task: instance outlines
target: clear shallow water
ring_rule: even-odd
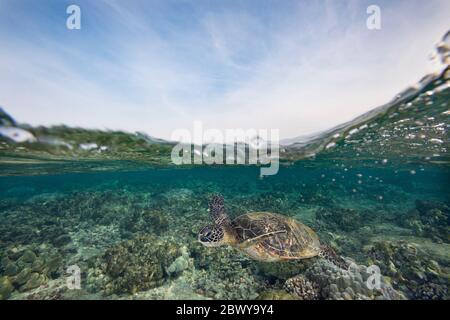
[[[1,197],[0,202],[1,218],[2,274],[11,274],[10,267],[14,265],[18,274],[7,276],[14,289],[9,298],[45,299],[126,298],[158,299],[251,298],[292,298],[285,289],[288,278],[308,274],[308,266],[297,263],[277,263],[263,264],[248,259],[237,251],[229,248],[205,248],[198,244],[196,234],[201,227],[209,222],[207,207],[211,194],[222,193],[231,216],[257,211],[277,212],[294,217],[315,229],[323,242],[332,245],[338,253],[366,266],[373,263],[374,254],[386,257],[376,261],[395,288],[407,298],[447,298],[450,257],[448,231],[449,179],[450,171],[447,166],[423,166],[411,174],[413,166],[372,168],[350,167],[346,170],[332,162],[321,162],[317,159],[312,167],[299,164],[281,168],[278,175],[260,180],[258,168],[244,167],[173,169],[153,169],[132,171],[5,177],[0,178]],[[78,265],[81,270],[81,290],[68,290],[65,283],[67,266]],[[23,284],[15,283],[21,270],[30,269],[37,279],[34,283],[32,276]],[[428,209],[417,214],[418,200],[430,201]],[[397,257],[405,251],[405,246],[415,247],[415,254]],[[28,264],[23,257],[29,251],[34,252]],[[430,272],[429,262],[438,266]],[[320,298],[336,298],[325,293]],[[389,269],[391,263],[396,265],[395,272]],[[152,280],[148,272],[158,274]]]
[[[448,70],[428,79],[411,92],[357,119],[307,140],[295,139],[283,147],[278,175],[259,178],[260,169],[252,166],[209,166],[175,167],[168,162],[170,144],[139,135],[66,128],[32,128],[19,125],[3,114],[2,125],[25,130],[34,137],[32,142],[15,142],[2,136],[0,155],[0,299],[364,299],[448,299],[450,260],[450,212],[449,121],[449,101]],[[249,259],[238,251],[229,247],[205,248],[197,242],[197,232],[211,221],[206,207],[212,195],[219,193],[224,196],[227,210],[231,217],[254,211],[275,212],[298,219],[315,230],[322,241],[354,265],[352,270],[339,268],[322,259],[315,258],[289,263],[261,263]],[[380,288],[367,288],[368,266],[378,266],[382,276]],[[66,280],[74,266],[80,273],[80,289],[71,289]],[[76,146],[94,142],[99,145],[90,151]]]

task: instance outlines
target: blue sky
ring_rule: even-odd
[[[231,128],[278,128],[282,138],[315,132],[348,120],[391,99],[394,95],[434,69],[428,58],[434,45],[450,26],[450,2],[446,0],[421,1],[417,0],[379,1],[352,0],[306,1],[213,1],[126,1],[0,0],[0,104],[19,121],[34,124],[63,124],[93,128],[142,131],[168,139],[176,128],[192,128],[194,120],[202,120],[207,127],[222,129]],[[66,25],[66,7],[75,3],[81,7],[82,30],[67,30]],[[366,29],[367,8],[371,3],[381,7],[382,29],[375,31]]]

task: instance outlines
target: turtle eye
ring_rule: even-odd
[[[215,241],[210,232],[206,234],[200,236],[200,241],[203,242],[213,242]]]
[[[212,231],[210,227],[204,227],[200,232],[199,236],[199,240],[203,242],[210,242],[212,237]]]

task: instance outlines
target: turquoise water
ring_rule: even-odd
[[[28,142],[18,142],[2,136],[0,151],[0,299],[449,299],[450,233],[449,99],[448,70],[440,75],[429,78],[411,94],[406,94],[355,120],[304,141],[282,146],[280,170],[277,175],[260,178],[260,168],[253,166],[201,166],[177,167],[166,161],[170,144],[151,141],[145,137],[113,132],[101,132],[61,127],[51,128],[20,126],[4,114],[1,125],[25,130],[36,138]],[[226,211],[231,218],[254,211],[271,212],[294,218],[312,228],[318,235],[321,242],[346,262],[347,267],[343,267],[322,256],[297,261],[268,263],[252,260],[237,249],[229,246],[208,249],[197,241],[199,229],[211,223],[207,204],[216,193],[224,196]],[[82,141],[107,146],[106,151],[89,151],[75,146]]]
[[[447,298],[449,264],[450,260],[448,222],[450,169],[446,166],[423,166],[412,175],[413,166],[373,168],[352,167],[345,170],[335,164],[324,162],[318,166],[317,159],[311,167],[301,163],[281,169],[278,175],[260,180],[258,168],[244,167],[173,169],[152,169],[136,171],[1,177],[1,237],[3,272],[8,273],[8,266],[15,265],[18,273],[29,268],[39,275],[34,283],[29,279],[22,285],[16,283],[10,298],[42,299],[53,298],[140,298],[144,299],[213,298],[257,298],[266,294],[281,294],[288,279],[306,273],[305,266],[297,263],[261,263],[250,260],[236,250],[228,248],[203,248],[197,243],[196,232],[209,222],[207,208],[210,197],[218,192],[224,196],[227,209],[232,217],[254,211],[270,211],[292,216],[313,228],[324,243],[331,244],[338,253],[366,266],[372,263],[371,252],[383,244],[393,246],[390,255],[378,262],[395,288],[407,298],[427,298],[430,290],[439,299]],[[81,268],[81,290],[65,289],[66,270],[72,264]],[[407,258],[411,261],[396,260],[396,255],[404,250],[405,243],[418,249],[416,254]],[[416,215],[420,200],[431,201],[429,210]],[[178,271],[172,273],[165,271],[177,261],[182,261]],[[152,268],[162,273],[150,282],[148,273]],[[31,263],[23,263],[23,254],[32,251]],[[437,264],[438,272],[429,270],[429,261]],[[395,273],[388,269],[390,262],[396,264]],[[110,271],[122,263],[121,272]],[[427,289],[431,282],[439,289]],[[48,267],[56,258],[56,266]],[[128,283],[116,280],[125,278]],[[17,279],[17,274],[7,278]]]

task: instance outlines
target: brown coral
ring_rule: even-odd
[[[310,281],[304,277],[300,275],[294,277],[289,279],[285,282],[284,289],[288,292],[292,294],[301,300],[316,300],[320,298],[319,287],[317,284]]]

